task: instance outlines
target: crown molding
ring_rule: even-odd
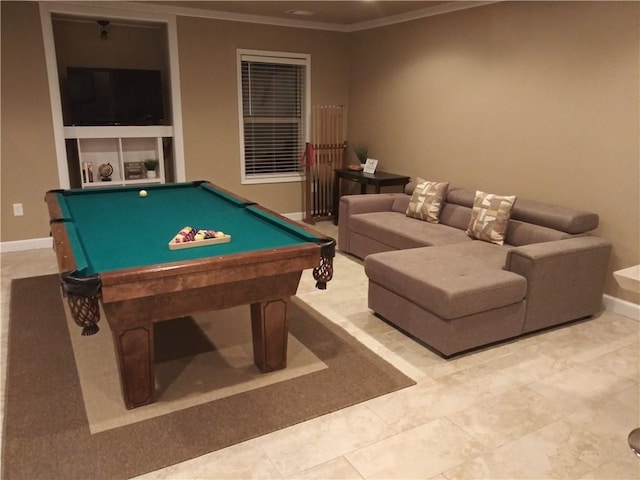
[[[347,31],[351,32],[372,29],[415,20],[428,17],[440,15],[453,12],[487,5],[500,2],[505,0],[468,1],[461,0],[426,8],[391,16],[376,20],[352,24],[347,27]]]
[[[84,1],[80,2],[69,2],[75,5],[81,5],[111,9],[113,12],[122,11],[145,13],[160,13],[168,15],[191,17],[238,22],[297,28],[348,32],[348,26],[322,22],[316,22],[307,20],[289,19],[274,17],[228,12],[171,5],[164,5],[130,1]]]
[[[499,2],[504,0],[480,1],[472,1],[460,0],[425,8],[376,20],[351,24],[347,25],[298,19],[289,19],[195,8],[130,1],[85,1],[55,2],[60,5],[71,4],[77,7],[82,6],[111,10],[115,13],[121,11],[148,13],[161,13],[167,15],[184,16],[229,21],[296,28],[322,30],[348,33],[376,28],[477,7]]]

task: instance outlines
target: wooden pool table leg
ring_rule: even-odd
[[[251,313],[254,361],[257,367],[263,372],[268,372],[285,368],[287,361],[287,344],[288,334],[287,311],[287,303],[285,299],[279,299],[270,301],[255,303],[251,304]]]
[[[153,322],[124,330],[112,330],[114,344],[116,349],[122,392],[126,407],[130,409],[154,402],[155,381],[154,362],[154,335]]]

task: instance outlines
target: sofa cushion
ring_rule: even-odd
[[[400,213],[405,214],[408,207],[411,196],[403,194],[395,195],[391,209],[392,211]]]
[[[500,245],[503,245],[508,224],[512,208],[516,200],[516,196],[503,196],[476,191],[472,214],[467,233],[470,237]]]
[[[502,269],[509,247],[500,247],[487,242],[474,241],[434,248],[421,248],[372,254],[365,258],[365,272],[370,280],[399,295],[415,303],[421,307],[445,319],[452,319],[510,305],[522,301],[526,293],[527,283],[524,277]]]
[[[586,233],[598,227],[599,217],[595,213],[577,210],[560,206],[547,204],[531,200],[520,198],[512,209],[510,218],[572,234]],[[449,186],[446,202],[467,207],[472,207],[475,199],[475,191]]]
[[[375,212],[352,215],[349,220],[349,226],[351,232],[375,239],[395,249],[415,248],[421,246],[444,245],[471,241],[464,231],[439,224],[430,223],[407,217],[396,212]]]
[[[412,179],[405,185],[404,189],[404,193],[410,196],[411,196],[416,186],[420,183],[425,182],[423,181],[425,180],[420,177],[416,177],[415,179]]]
[[[472,209],[467,207],[449,203],[445,203],[440,214],[440,223],[449,226],[465,231],[470,223]]]
[[[450,187],[448,191],[446,202],[467,207],[472,208],[475,200],[476,192],[475,190],[470,190],[459,188]]]
[[[538,225],[531,224],[510,218],[508,227],[504,243],[515,246],[519,246],[571,238],[573,235],[557,230]]]
[[[565,232],[571,234],[576,234],[585,233],[595,229],[598,225],[599,221],[599,216],[595,213],[581,211],[554,205],[550,205],[530,200],[523,199],[519,199],[512,212],[512,218],[525,222],[542,226]]]
[[[432,223],[438,223],[441,209],[449,184],[448,182],[438,182],[424,181],[416,186],[413,192],[408,206],[406,210],[406,216],[426,221]]]

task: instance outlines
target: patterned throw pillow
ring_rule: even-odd
[[[516,196],[500,196],[479,191],[476,192],[470,223],[466,232],[470,237],[500,245],[504,244],[505,235],[512,208],[516,200]]]
[[[448,182],[431,182],[420,179],[421,183],[417,184],[414,190],[406,212],[406,216],[424,220],[430,223],[439,223],[439,217],[443,202],[446,196],[449,184]]]

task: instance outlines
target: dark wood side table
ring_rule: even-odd
[[[372,174],[365,173],[361,170],[341,169],[334,169],[334,176],[333,201],[333,218],[334,224],[338,224],[340,192],[340,178],[350,180],[360,184],[360,190],[361,194],[366,194],[368,185],[373,185],[375,189],[375,193],[379,193],[382,186],[391,186],[400,185],[404,186],[409,182],[410,177],[391,173],[378,171]]]

